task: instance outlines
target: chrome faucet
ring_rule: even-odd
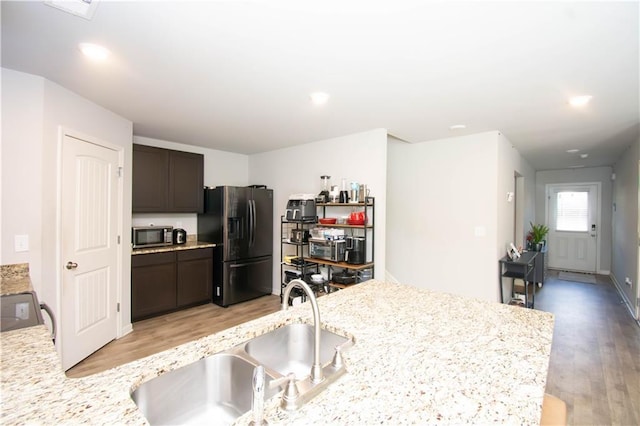
[[[268,424],[264,418],[264,401],[265,379],[265,371],[263,365],[259,365],[254,368],[252,382],[252,419],[249,424],[251,426],[263,426]]]
[[[321,333],[320,322],[320,315],[316,297],[308,284],[300,279],[294,279],[288,283],[285,289],[282,302],[282,310],[288,310],[288,303],[290,294],[294,287],[299,287],[306,293],[310,301],[312,308],[314,320],[314,359],[310,375],[311,382],[315,384],[322,382],[324,379],[323,369],[320,360],[320,337]]]

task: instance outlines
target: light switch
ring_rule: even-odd
[[[14,238],[14,248],[15,252],[27,252],[29,249],[29,236],[27,235],[15,235]]]
[[[483,226],[476,226],[474,229],[474,236],[477,237],[485,237],[486,235],[486,228]]]

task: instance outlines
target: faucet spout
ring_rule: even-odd
[[[300,287],[306,294],[310,301],[313,313],[314,321],[314,359],[310,374],[311,382],[316,383],[322,382],[324,379],[323,371],[320,360],[320,337],[321,333],[320,324],[320,315],[316,297],[313,291],[306,282],[299,279],[294,279],[288,283],[284,291],[282,303],[282,310],[287,310],[290,294],[294,287]]]

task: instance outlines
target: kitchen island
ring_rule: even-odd
[[[347,373],[296,412],[285,412],[279,408],[279,395],[265,403],[265,417],[270,424],[340,424],[351,425],[388,423],[393,424],[539,424],[552,341],[553,317],[547,313],[423,290],[410,286],[372,280],[318,299],[323,327],[342,335],[354,337],[356,345],[344,352]],[[86,378],[68,379],[63,373],[45,327],[39,326],[2,334],[2,424],[44,423],[145,424],[145,420],[130,398],[130,393],[142,383],[165,372],[178,368],[289,323],[312,323],[311,307],[306,303],[284,311],[280,311],[177,347]],[[237,424],[249,424],[249,414],[238,419]]]

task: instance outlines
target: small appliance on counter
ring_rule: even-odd
[[[329,190],[330,186],[330,182],[331,176],[326,175],[322,175],[324,176],[321,176],[322,184],[322,189],[321,191],[316,198],[317,203],[328,203],[330,200],[330,192]]]
[[[290,241],[293,243],[304,243],[308,242],[309,236],[309,230],[305,229],[292,229],[291,232]]]
[[[141,227],[132,227],[132,237],[131,239],[133,248],[143,248],[173,245],[173,227],[169,226],[143,226]]]
[[[173,244],[179,245],[187,243],[186,242],[187,238],[187,234],[185,230],[180,228],[177,228],[173,230]]]
[[[350,264],[364,264],[366,251],[365,246],[365,237],[347,237],[346,242],[345,261]]]
[[[289,198],[285,213],[285,219],[288,221],[311,222],[315,222],[317,216],[315,198],[315,194],[292,194]]]
[[[345,261],[345,253],[346,243],[344,239],[338,240],[317,239],[311,238],[309,241],[309,257],[327,260],[335,262],[341,262]]]

